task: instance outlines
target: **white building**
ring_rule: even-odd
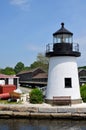
[[[15,85],[16,87],[17,88],[19,84],[19,77],[11,75],[8,75],[0,74],[0,85]]]
[[[49,44],[47,45],[46,56],[49,57],[49,66],[48,77],[48,81],[46,97],[46,102],[51,103],[52,103],[53,99],[54,96],[58,96],[56,97],[63,96],[71,96],[71,102],[75,104],[75,103],[79,103],[83,101],[82,100],[80,94],[80,89],[79,85],[78,72],[76,58],[80,56],[82,54],[79,51],[79,46],[78,44],[74,44],[72,38],[73,40],[73,33],[64,28],[64,23],[62,23],[60,29],[54,33],[53,34],[53,46],[52,46]]]

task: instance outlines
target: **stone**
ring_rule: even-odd
[[[41,113],[57,113],[57,108],[40,108],[39,106],[38,112]]]

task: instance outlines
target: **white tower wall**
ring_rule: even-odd
[[[60,56],[56,57],[50,57],[49,65],[48,80],[47,90],[46,93],[47,91],[46,95],[46,99],[52,100],[53,98],[53,96],[71,96],[71,99],[75,100],[77,99],[81,99],[80,94],[80,89],[79,85],[78,72],[77,68],[76,57],[70,56]],[[65,78],[71,78],[71,82],[72,86],[68,88],[65,88]]]

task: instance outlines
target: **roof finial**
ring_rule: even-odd
[[[64,27],[64,23],[62,21],[61,26],[62,24],[62,29]]]

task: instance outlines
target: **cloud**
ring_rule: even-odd
[[[86,36],[81,36],[83,37],[79,37],[79,38],[75,40],[78,41],[79,47],[81,51],[85,51],[85,55],[86,53]]]
[[[11,0],[11,4],[18,5],[22,5],[27,3],[29,1],[27,0]]]
[[[34,52],[43,52],[44,50],[45,49],[41,46],[32,44],[27,44],[26,47],[27,50],[31,52],[31,51]]]
[[[27,49],[30,51],[35,51],[36,52],[40,50],[40,47],[39,47],[31,44],[27,46]]]
[[[14,5],[22,9],[29,9],[30,4],[30,0],[10,0],[10,4],[13,5]]]

